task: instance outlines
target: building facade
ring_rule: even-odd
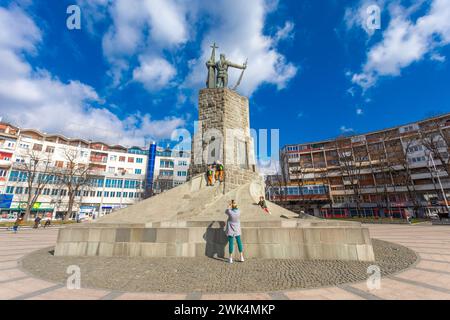
[[[444,215],[448,213],[448,201],[450,194],[450,167],[449,163],[450,113],[414,123],[360,135],[339,137],[335,139],[311,143],[288,145],[280,151],[281,174],[269,178],[267,191],[268,197],[284,206],[296,211],[303,211],[317,216],[334,217],[363,216],[384,216],[403,217],[408,213],[422,217],[434,212]]]
[[[19,128],[7,123],[0,123],[0,201],[1,219],[13,219],[27,207],[29,195],[40,191],[32,210],[32,216],[39,214],[55,218],[60,217],[68,211],[69,195],[71,187],[60,175],[63,171],[66,181],[68,168],[77,167],[80,177],[73,173],[73,179],[79,183],[75,193],[71,216],[77,215],[95,217],[108,214],[115,210],[131,205],[143,199],[148,186],[153,187],[158,180],[161,173],[160,166],[168,161],[165,153],[161,150],[149,161],[149,149],[134,147],[128,148],[123,146],[69,138],[59,135],[49,135],[36,130]],[[173,164],[172,185],[167,184],[167,189],[185,182],[190,161],[184,162],[186,157],[180,158],[171,156]],[[29,159],[35,159],[39,157],[42,164],[34,173]],[[153,181],[149,182],[148,170],[154,172]],[[81,172],[86,176],[85,181],[80,184]],[[29,187],[36,190],[29,193]],[[34,174],[36,179],[28,179]],[[30,184],[30,180],[38,181]]]

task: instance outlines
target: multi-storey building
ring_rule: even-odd
[[[154,176],[154,195],[163,192],[180,185],[186,182],[190,163],[190,152],[166,149],[162,148],[157,148],[156,156],[157,160],[155,163]]]
[[[450,113],[410,124],[360,135],[339,137],[335,139],[311,143],[288,145],[280,151],[281,174],[270,178],[267,192],[269,197],[283,205],[297,211],[304,211],[317,216],[337,217],[344,216],[404,216],[407,211],[421,217],[432,211],[439,211],[443,214],[448,213],[448,201],[450,193],[450,164],[449,160],[450,132]]]
[[[189,163],[189,158],[175,154],[171,157],[166,157],[166,153],[173,153],[168,150],[160,150],[149,162],[149,150],[138,147],[127,147],[77,139],[71,139],[61,135],[46,134],[37,130],[27,129],[21,129],[6,123],[0,123],[0,202],[1,218],[14,218],[27,207],[27,198],[29,194],[29,180],[26,176],[32,174],[26,164],[30,157],[38,155],[43,163],[49,163],[45,170],[40,168],[39,176],[45,176],[45,184],[33,208],[32,217],[38,213],[47,216],[59,217],[67,212],[69,200],[67,184],[58,179],[58,172],[62,172],[74,162],[81,168],[86,167],[87,182],[77,189],[71,215],[79,214],[99,217],[116,209],[131,205],[142,199],[148,186],[153,187],[156,183],[148,183],[149,176],[157,182],[160,174],[159,166],[169,159],[173,162],[172,173],[172,183],[167,185],[165,190],[185,182]],[[147,172],[156,172],[151,177]],[[32,189],[40,186],[32,185]],[[182,162],[183,166],[178,166]]]

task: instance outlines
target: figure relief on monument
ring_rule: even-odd
[[[208,71],[208,76],[206,84],[207,88],[228,88],[228,69],[230,67],[242,70],[241,74],[235,86],[229,89],[236,90],[241,82],[245,71],[247,68],[247,60],[244,64],[240,65],[227,60],[225,54],[220,54],[220,58],[217,62],[215,56],[218,48],[215,42],[211,47],[212,49],[211,58],[206,64]]]

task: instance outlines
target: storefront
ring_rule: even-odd
[[[8,208],[1,208],[1,220],[15,220],[20,215],[24,215],[26,211],[27,204],[24,202],[12,202]],[[31,210],[30,219],[35,219],[37,215],[41,216],[43,218],[52,218],[54,209],[53,205],[44,203],[36,202]]]

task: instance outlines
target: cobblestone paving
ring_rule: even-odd
[[[391,274],[407,268],[415,262],[417,258],[415,253],[411,250],[399,245],[374,239],[373,243],[376,259],[375,263],[332,261],[316,261],[257,259],[250,259],[243,263],[236,262],[231,265],[222,260],[205,258],[103,258],[99,257],[89,258],[78,258],[54,257],[48,250],[40,250],[26,257],[22,262],[22,267],[33,275],[37,277],[55,282],[63,283],[68,277],[66,273],[67,267],[71,265],[78,265],[81,270],[82,288],[99,288],[124,292],[211,293],[231,293],[264,292],[304,288],[315,288],[364,281],[368,278],[367,267],[374,264],[380,267],[383,275]]]

